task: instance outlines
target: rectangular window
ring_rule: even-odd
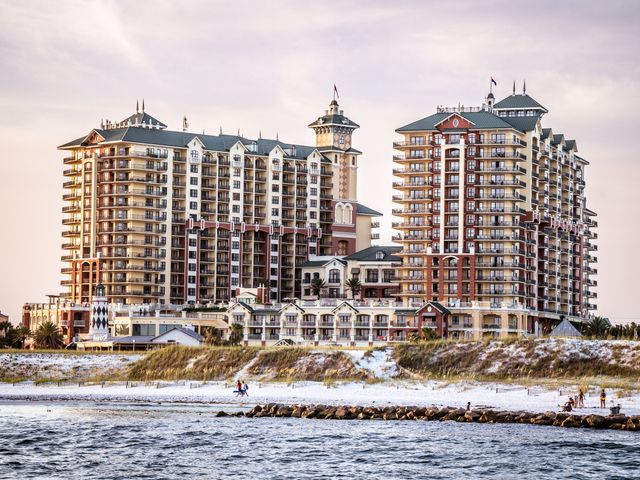
[[[190,177],[190,184],[193,185],[197,186],[198,184],[198,177]]]
[[[198,190],[196,189],[190,189],[190,197],[193,198],[198,198]]]

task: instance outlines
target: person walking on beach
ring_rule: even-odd
[[[241,396],[243,395],[242,384],[242,383],[239,379],[236,384],[236,389],[234,393]]]
[[[243,395],[249,396],[248,395],[248,386],[245,381],[242,385],[242,389]]]
[[[600,408],[606,408],[606,393],[604,388],[602,388],[600,395]]]
[[[579,408],[584,408],[584,399],[585,395],[583,390],[581,387],[579,390],[577,404],[576,406]]]

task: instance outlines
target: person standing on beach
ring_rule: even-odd
[[[602,388],[600,395],[600,408],[606,408],[606,393],[604,388]]]
[[[242,385],[242,389],[243,395],[249,396],[248,395],[248,386],[245,381]]]
[[[584,396],[585,398],[584,392],[582,388],[579,389],[577,405],[575,405],[579,408],[584,408]]]
[[[237,395],[241,395],[243,394],[242,389],[242,383],[239,379],[236,384],[236,391],[235,393],[239,394]]]

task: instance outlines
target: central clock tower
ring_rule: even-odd
[[[356,252],[357,177],[358,160],[362,152],[352,147],[352,137],[354,130],[360,126],[344,115],[344,111],[340,109],[337,101],[333,98],[324,114],[308,126],[314,130],[316,137],[316,146],[326,159],[322,166],[332,171],[333,222],[332,229],[332,255],[347,255]]]

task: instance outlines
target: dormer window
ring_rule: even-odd
[[[384,252],[380,251],[376,252],[376,259],[379,260],[383,260],[385,255]]]

